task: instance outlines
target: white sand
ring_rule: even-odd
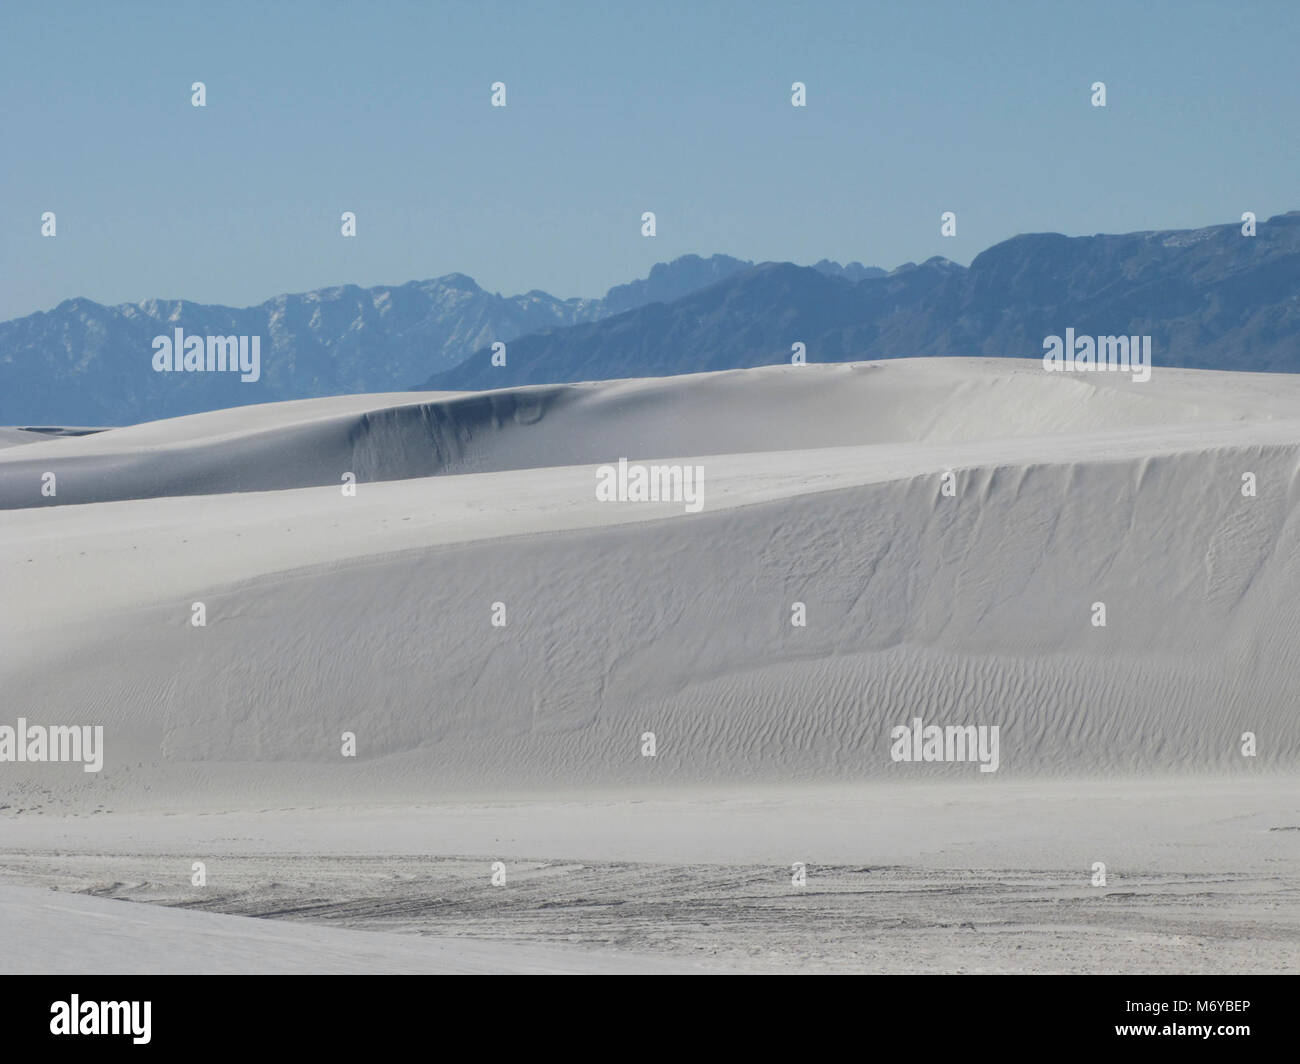
[[[527,944],[481,942],[336,929],[126,903],[90,897],[8,886],[0,888],[0,926],[6,948],[0,966],[6,974],[605,974],[635,973],[678,974],[719,970],[718,966],[666,962],[656,957],[592,951],[559,945],[540,947]]]
[[[73,765],[1,765],[0,853],[21,851],[65,888],[81,880],[49,865],[58,846],[150,861],[207,847],[199,819],[221,813],[231,860],[257,852],[264,833],[281,853],[309,816],[308,854],[386,853],[745,864],[783,869],[809,847],[814,861],[883,861],[925,869],[1048,870],[1063,884],[1101,860],[1153,875],[1256,875],[1233,941],[1279,971],[1297,932],[1265,902],[1267,872],[1295,891],[1300,817],[1290,784],[1300,763],[1300,545],[1294,511],[1300,462],[1300,381],[1290,377],[1159,370],[1143,385],[1112,374],[1045,374],[1036,362],[943,359],[773,369],[471,395],[360,396],[240,409],[0,450],[0,672],[7,696],[0,723],[104,724],[107,762],[97,775]],[[706,468],[703,513],[670,503],[597,503],[594,465],[621,457],[696,461]],[[1001,767],[892,762],[888,730],[919,715],[928,723],[998,725]],[[641,801],[654,846],[626,834],[628,803]],[[1145,952],[1108,943],[1115,966],[1143,969]],[[1070,968],[1046,946],[1017,971]],[[56,471],[61,505],[40,505],[40,476]],[[342,732],[357,734],[359,757],[340,757]],[[362,480],[354,499],[337,487],[346,470]],[[878,964],[908,971],[905,945]],[[807,604],[807,628],[790,626],[793,602]],[[1240,756],[1241,733],[1257,735],[1258,756]],[[941,495],[944,471],[957,470],[957,497]],[[656,733],[657,757],[639,756],[645,731]],[[191,603],[202,600],[208,626],[191,627]],[[507,627],[490,625],[496,601],[506,603]],[[1096,601],[1106,603],[1107,627],[1090,623]],[[1240,493],[1245,472],[1257,477],[1257,497]],[[958,964],[944,946],[931,968]],[[686,948],[637,938],[637,949]]]

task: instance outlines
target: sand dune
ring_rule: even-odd
[[[1111,375],[1047,375],[1035,360],[929,359],[878,363],[768,368],[649,380],[513,388],[484,393],[406,393],[317,399],[225,410],[48,442],[0,455],[0,508],[7,508],[337,485],[346,470],[365,482],[606,462],[628,453],[665,458],[892,443],[954,443],[998,437],[1022,438],[1130,428],[1265,420],[1294,411],[1300,388],[1285,375],[1240,375],[1166,371],[1143,386]],[[41,495],[41,476],[50,471],[59,478],[56,497]]]
[[[1286,971],[1294,968],[1300,702],[1295,632],[1300,629],[1300,388],[1292,378],[1158,370],[1150,382],[1044,373],[1035,362],[919,359],[870,365],[796,367],[476,394],[358,396],[231,410],[76,437],[0,437],[0,650],[6,725],[102,725],[103,771],[66,763],[0,763],[0,916],[8,928],[0,969],[22,971],[694,971],[700,962],[758,971]],[[596,465],[622,458],[703,466],[703,502],[598,502]],[[914,721],[999,729],[998,764],[894,761],[890,730]],[[487,882],[494,861],[510,864],[510,888]],[[210,911],[165,911],[66,891]],[[793,861],[807,862],[808,890],[790,883]],[[192,861],[208,862],[209,884],[190,883]]]
[[[0,517],[5,586],[3,673],[10,706],[33,722],[104,724],[108,754],[102,774],[52,765],[6,767],[24,805],[80,810],[221,801],[414,799],[569,788],[978,777],[976,765],[894,763],[889,729],[911,721],[1001,728],[998,776],[1293,771],[1300,762],[1296,497],[1300,424],[1283,417],[1296,393],[1290,381],[1181,371],[1129,386],[1102,375],[1074,379],[1015,362],[929,360],[881,365],[794,368],[549,390],[542,418],[503,418],[447,463],[413,442],[446,411],[507,401],[501,397],[441,397],[433,407],[359,397],[231,411],[24,447],[1,460],[11,484],[57,454],[71,483],[103,461],[147,463],[187,482],[197,462],[230,479],[273,441],[302,478],[357,458],[348,433],[385,421],[422,461],[501,470],[362,483],[355,499],[331,487],[14,509]],[[677,503],[596,503],[590,464],[629,453],[631,458],[689,455],[706,469],[704,512],[690,515]],[[356,733],[358,757],[340,757],[343,732]],[[191,603],[204,601],[208,626],[191,627]],[[1239,738],[1256,733],[1258,756],[1241,757]],[[792,603],[806,604],[807,627],[791,626]],[[642,733],[656,734],[657,756],[641,757]],[[1242,473],[1256,475],[1258,496],[1242,496]],[[956,497],[941,494],[944,471],[955,470]],[[1105,602],[1107,626],[1093,626],[1093,603]],[[506,605],[506,627],[491,626],[495,602]]]

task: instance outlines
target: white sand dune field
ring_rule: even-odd
[[[1294,377],[1159,369],[1143,384],[1117,374],[1047,374],[1036,360],[920,359],[464,393],[355,396],[244,408],[0,447],[1,725],[103,725],[103,765],[6,763],[0,793],[0,881],[363,929],[578,942],[592,970],[621,970],[617,948],[679,968],[699,962],[752,970],[1214,970],[1294,970],[1300,951],[1300,641],[1300,383]],[[702,467],[703,504],[598,500],[598,466],[620,460]],[[998,728],[996,762],[897,760],[892,728],[923,724]],[[751,891],[787,897],[793,860],[839,892],[835,909],[754,917]],[[427,871],[461,890],[442,907],[366,908],[383,860],[407,903],[433,888],[403,861],[456,861]],[[391,970],[521,970],[568,959],[404,952]],[[528,895],[493,894],[486,867],[498,857],[527,863]],[[338,970],[350,954],[302,938],[297,969]],[[189,862],[210,856],[233,877],[223,888],[190,889]],[[1091,885],[1094,861],[1122,868],[1129,887]],[[805,935],[764,953],[755,943],[780,924]],[[25,922],[31,898],[0,890],[0,907]],[[855,889],[855,876],[887,866],[888,889]],[[856,914],[866,920],[851,942],[827,924]],[[707,926],[681,915],[704,898],[717,910]],[[924,909],[936,889],[966,916]],[[1023,931],[967,941],[963,928]],[[255,963],[257,935],[230,964]],[[0,969],[40,968],[11,954]],[[304,876],[295,851],[321,862]]]

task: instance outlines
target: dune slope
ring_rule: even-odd
[[[35,722],[104,724],[108,757],[99,775],[68,765],[7,766],[7,777],[26,804],[75,809],[248,801],[402,799],[586,787],[980,777],[976,764],[901,764],[890,759],[890,728],[911,722],[1000,727],[1000,768],[986,777],[1294,771],[1299,765],[1300,524],[1296,521],[1300,441],[1289,382],[1186,371],[1135,386],[1034,373],[1013,362],[937,360],[862,367],[813,367],[562,390],[541,419],[501,419],[477,456],[483,471],[362,483],[355,498],[335,486],[12,509],[0,517],[5,587],[2,670],[12,712]],[[70,477],[117,436],[154,463],[191,461],[195,438],[262,442],[277,431],[305,474],[325,467],[314,441],[372,415],[354,398],[257,409],[249,432],[214,415],[17,448],[61,455]],[[592,461],[687,453],[705,469],[705,507],[595,501]],[[396,432],[420,458],[422,415],[384,400]],[[711,435],[672,435],[673,419],[699,403],[716,411]],[[344,732],[356,734],[357,758],[340,756]],[[1241,756],[1242,733],[1257,735],[1257,757]],[[205,603],[207,626],[191,625],[193,602]],[[198,452],[216,468],[222,451],[215,444]],[[656,756],[641,756],[646,732],[655,734]],[[776,418],[782,395],[798,416]],[[799,602],[808,624],[790,623]]]

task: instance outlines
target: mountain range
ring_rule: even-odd
[[[428,388],[460,390],[523,384],[666,375],[789,362],[793,343],[803,343],[808,361],[830,362],[916,356],[1042,357],[1044,338],[1073,328],[1078,335],[1151,335],[1154,365],[1258,371],[1300,372],[1300,212],[1290,212],[1261,223],[1252,237],[1235,224],[1193,230],[1073,237],[1051,234],[1020,235],[985,250],[966,268],[939,257],[868,277],[772,262],[751,267],[670,303],[651,303],[620,315],[523,337],[509,346],[506,366],[493,365],[487,350],[425,382]]]
[[[562,299],[538,290],[510,297],[488,292],[464,274],[371,289],[348,285],[277,297],[255,307],[235,308],[172,299],[108,306],[81,298],[0,325],[0,425],[115,425],[247,404],[327,395],[411,389],[469,390],[527,384],[663,375],[789,362],[793,343],[803,343],[809,362],[935,355],[1040,356],[1044,337],[1072,328],[1080,335],[1151,335],[1155,365],[1300,372],[1300,211],[1260,222],[1255,236],[1244,236],[1239,225],[1084,237],[1043,234],[1019,235],[983,251],[967,268],[940,257],[890,270],[824,260],[810,267],[690,255],[654,267],[646,278],[612,288],[599,299]],[[234,373],[154,373],[151,340],[180,327],[187,335],[261,336],[261,380],[243,384]],[[505,366],[493,364],[491,346],[507,343]]]
[[[753,263],[721,255],[705,258],[689,255],[654,267],[646,278],[612,288],[603,299],[561,299],[538,290],[507,298],[484,290],[469,277],[459,273],[397,286],[360,287],[348,285],[277,297],[255,307],[237,308],[178,300],[152,300],[109,307],[84,298],[66,300],[51,310],[0,323],[0,424],[111,425],[132,423],[234,406],[326,395],[407,390],[434,372],[454,367],[480,349],[530,333],[597,320],[655,302],[669,302],[752,267]],[[261,379],[251,384],[223,374],[152,372],[152,340],[179,327],[190,336],[261,336]],[[852,279],[873,273],[858,262],[845,266],[825,260],[816,269]]]

